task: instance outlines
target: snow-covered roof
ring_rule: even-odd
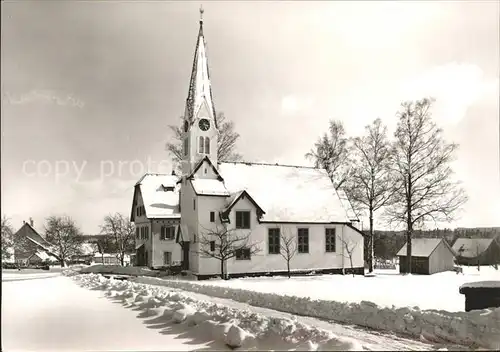
[[[458,238],[452,247],[456,254],[462,257],[473,258],[477,256],[486,251],[493,241],[493,238]]]
[[[25,222],[21,228],[14,234],[15,237],[20,236],[25,236],[33,239],[38,243],[39,243],[43,244],[47,246],[51,244],[42,236],[43,232],[44,231],[38,231],[35,227],[31,225],[27,222]]]
[[[29,240],[35,244],[42,249],[49,252],[51,251],[51,249],[49,245],[45,244],[42,245],[41,243],[34,239],[30,237],[25,237]]]
[[[348,218],[352,221],[359,221],[359,219],[354,210],[351,203],[348,198],[347,195],[344,190],[338,189],[340,190],[337,190],[338,195],[347,213]]]
[[[442,240],[441,238],[415,238],[411,240],[412,248],[412,254],[411,252],[412,257],[429,257]],[[401,250],[397,254],[397,256],[407,256],[407,244],[405,243]]]
[[[95,253],[95,249],[96,249],[94,244],[92,243],[84,242],[81,246],[81,251],[83,255],[90,255],[94,253]]]
[[[59,260],[58,259],[51,255],[43,251],[38,251],[34,254],[36,255],[43,261],[48,260],[55,261]]]
[[[219,163],[219,171],[224,179],[225,187],[229,192],[234,193],[245,190],[250,194],[255,201],[265,212],[260,221],[288,222],[349,222],[347,214],[325,170],[316,168],[265,164],[234,162]]]
[[[180,218],[179,205],[179,187],[177,184],[179,177],[174,175],[156,174],[146,174],[137,182],[136,186],[139,186],[147,218]],[[167,187],[173,187],[175,191],[166,191]]]
[[[191,182],[195,191],[197,195],[210,195],[229,196],[230,194],[226,188],[223,182],[216,179],[212,179],[194,178]]]

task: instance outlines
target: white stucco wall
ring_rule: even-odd
[[[241,199],[234,207],[230,214],[230,228],[234,229],[235,223],[235,212],[243,210],[251,211],[251,230],[234,230],[235,235],[244,235],[250,231],[250,243],[257,243],[260,249],[259,253],[252,256],[251,260],[237,260],[233,258],[226,263],[226,273],[244,273],[259,272],[282,271],[286,270],[286,261],[280,254],[268,254],[268,228],[280,227],[287,235],[297,236],[297,228],[309,228],[309,253],[296,253],[290,263],[292,270],[305,270],[341,268],[350,268],[349,256],[343,245],[343,240],[348,243],[349,248],[353,247],[353,267],[364,267],[363,252],[363,236],[346,225],[312,224],[259,224],[254,206],[248,199]],[[219,211],[224,203],[224,197],[208,197],[202,196],[197,198],[199,206],[198,215],[200,222],[199,234],[205,228],[209,228],[214,225],[209,222],[210,211]],[[193,272],[202,275],[220,274],[220,261],[213,258],[200,256],[199,261],[199,266],[192,268]],[[337,237],[336,252],[332,253],[325,251],[325,228],[335,228]],[[199,250],[198,243],[191,246],[194,252]],[[220,227],[218,215],[216,220]]]
[[[197,197],[191,184],[189,181],[184,179],[181,185],[181,225],[185,225],[188,230],[187,239],[185,234],[183,234],[185,241],[189,240],[191,244],[190,247],[189,263],[190,269],[195,272],[198,270],[198,257],[194,248],[193,244],[194,236],[197,232],[198,216],[198,212],[199,206]],[[193,207],[193,200],[196,199],[196,208]]]
[[[174,226],[176,234],[180,223],[179,219],[156,219],[152,221],[153,225],[153,229],[151,234],[152,238],[153,255],[153,259],[152,267],[160,267],[164,266],[164,252],[172,252],[172,265],[180,264],[181,260],[181,249],[180,245],[175,242],[175,237],[171,240],[161,240],[161,226]]]
[[[133,210],[135,215],[134,223],[137,228],[141,228],[145,227],[149,228],[149,232],[151,233],[150,224],[150,220],[143,214],[137,217],[137,211],[136,209],[144,204],[140,190],[137,191],[135,202],[136,204]],[[144,243],[145,249],[148,253],[148,261],[147,265],[151,266],[152,254],[151,237],[149,237],[149,240],[143,239],[140,236],[140,229],[139,232],[139,237],[136,236],[137,232],[136,231],[135,238],[135,248],[137,248]]]
[[[203,164],[197,171],[194,175],[196,178],[205,179],[215,179],[218,177],[217,176],[213,170],[213,168],[206,162],[203,163]]]
[[[214,196],[199,196],[198,199],[199,208],[197,217],[199,221],[197,231],[198,235],[198,239],[205,234],[209,230],[215,229],[218,225],[219,228],[223,226],[220,221],[219,214],[220,210],[225,207],[226,197]],[[202,255],[197,255],[199,259],[199,266],[197,269],[196,273],[204,274],[209,273],[220,273],[220,261],[211,257]],[[200,242],[192,244],[193,251],[200,251]],[[210,213],[211,211],[215,212],[215,223],[210,223]]]

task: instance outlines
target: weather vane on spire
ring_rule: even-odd
[[[200,10],[199,8],[200,16],[200,22],[203,22],[203,16],[204,10],[201,4],[200,6]]]

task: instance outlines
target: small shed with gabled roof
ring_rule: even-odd
[[[491,265],[500,264],[500,245],[499,241],[493,238],[458,238],[453,245],[453,249],[457,256],[456,260],[458,265]]]
[[[412,241],[412,258],[411,273],[428,275],[441,272],[454,270],[454,260],[455,254],[452,249],[444,239],[440,238],[414,238]],[[397,255],[399,259],[399,267],[400,273],[407,273],[407,245],[406,242]]]

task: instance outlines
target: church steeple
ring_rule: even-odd
[[[203,15],[204,11],[202,7],[200,7],[199,31],[194,56],[188,95],[186,102],[186,108],[184,117],[187,122],[192,125],[197,116],[199,110],[202,109],[205,104],[207,112],[210,116],[206,117],[213,119],[216,127],[217,127],[215,112],[210,81],[208,62],[206,52],[206,45],[203,30]]]
[[[184,175],[190,174],[196,164],[203,158],[208,157],[213,164],[217,166],[218,156],[217,150],[218,140],[218,130],[212,94],[208,63],[206,52],[206,46],[203,31],[203,9],[200,7],[200,14],[199,29],[193,63],[189,88],[184,117],[183,136],[183,150],[182,171]]]

